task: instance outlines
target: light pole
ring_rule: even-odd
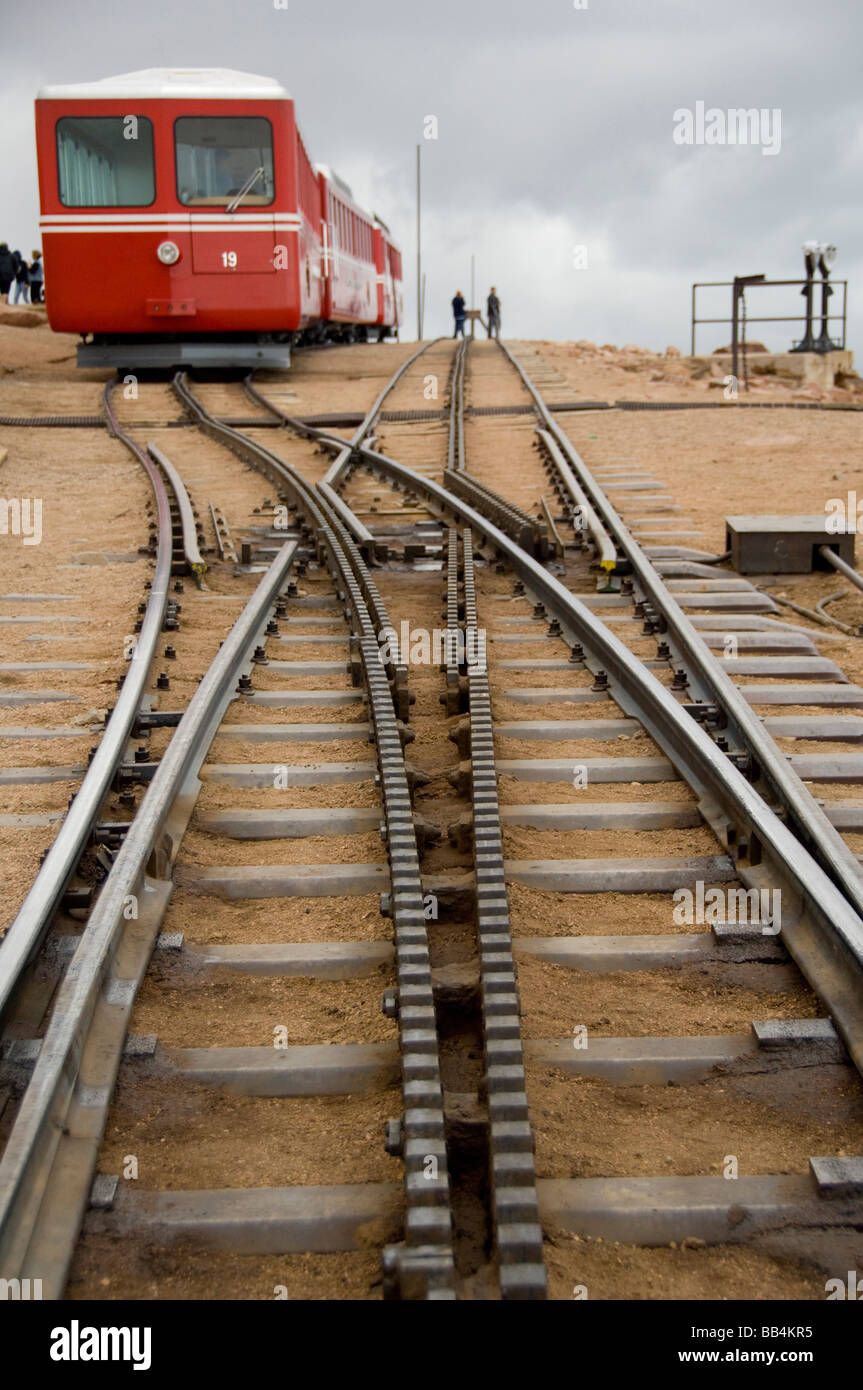
[[[422,332],[423,328],[421,272],[421,147],[418,142],[416,149],[416,185],[417,207],[417,332],[418,340],[422,340]]]

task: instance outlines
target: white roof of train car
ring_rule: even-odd
[[[38,98],[46,100],[82,100],[127,98],[150,99],[162,98],[264,100],[290,99],[290,92],[275,79],[223,68],[149,68],[85,83],[44,86],[38,93]]]

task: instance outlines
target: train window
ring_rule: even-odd
[[[59,195],[63,206],[148,206],[155,201],[155,185],[152,122],[145,116],[120,116],[98,117],[61,117],[56,124]]]
[[[178,118],[175,123],[177,191],[180,202],[188,206],[223,206],[240,197],[243,205],[264,205],[272,203],[274,195],[272,128],[268,119],[261,117],[196,116]]]

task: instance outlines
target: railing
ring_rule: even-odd
[[[743,308],[742,321],[744,329],[744,365],[745,361],[745,326],[752,323],[799,322],[806,324],[808,334],[812,319],[811,309],[804,315],[750,316],[745,311],[744,293],[746,289],[765,287],[799,287],[802,293],[813,294],[817,281],[804,279],[786,280],[767,280],[761,276],[750,276],[723,282],[696,282],[692,284],[691,301],[691,356],[696,355],[696,327],[705,324],[722,324],[731,326],[733,331],[740,321],[740,306],[742,300]],[[811,347],[815,351],[829,351],[831,346],[844,350],[846,343],[847,315],[847,280],[822,281],[822,295],[824,284],[831,290],[842,287],[842,311],[831,314],[826,313],[826,300],[822,297],[821,324],[823,345]],[[696,313],[697,291],[706,288],[723,288],[732,290],[732,312],[730,316],[717,318],[699,318]],[[828,345],[827,328],[829,323],[837,320],[841,322],[841,342]],[[732,374],[737,377],[736,366],[732,366]],[[738,335],[733,332],[733,341]]]

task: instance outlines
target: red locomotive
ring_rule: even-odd
[[[382,338],[397,332],[403,314],[401,257],[385,224],[359,207],[346,184],[325,167],[311,164],[288,92],[274,80],[227,70],[150,69],[88,84],[44,88],[35,105],[48,316],[54,330],[81,334],[79,366],[288,366],[292,344],[310,341]]]

